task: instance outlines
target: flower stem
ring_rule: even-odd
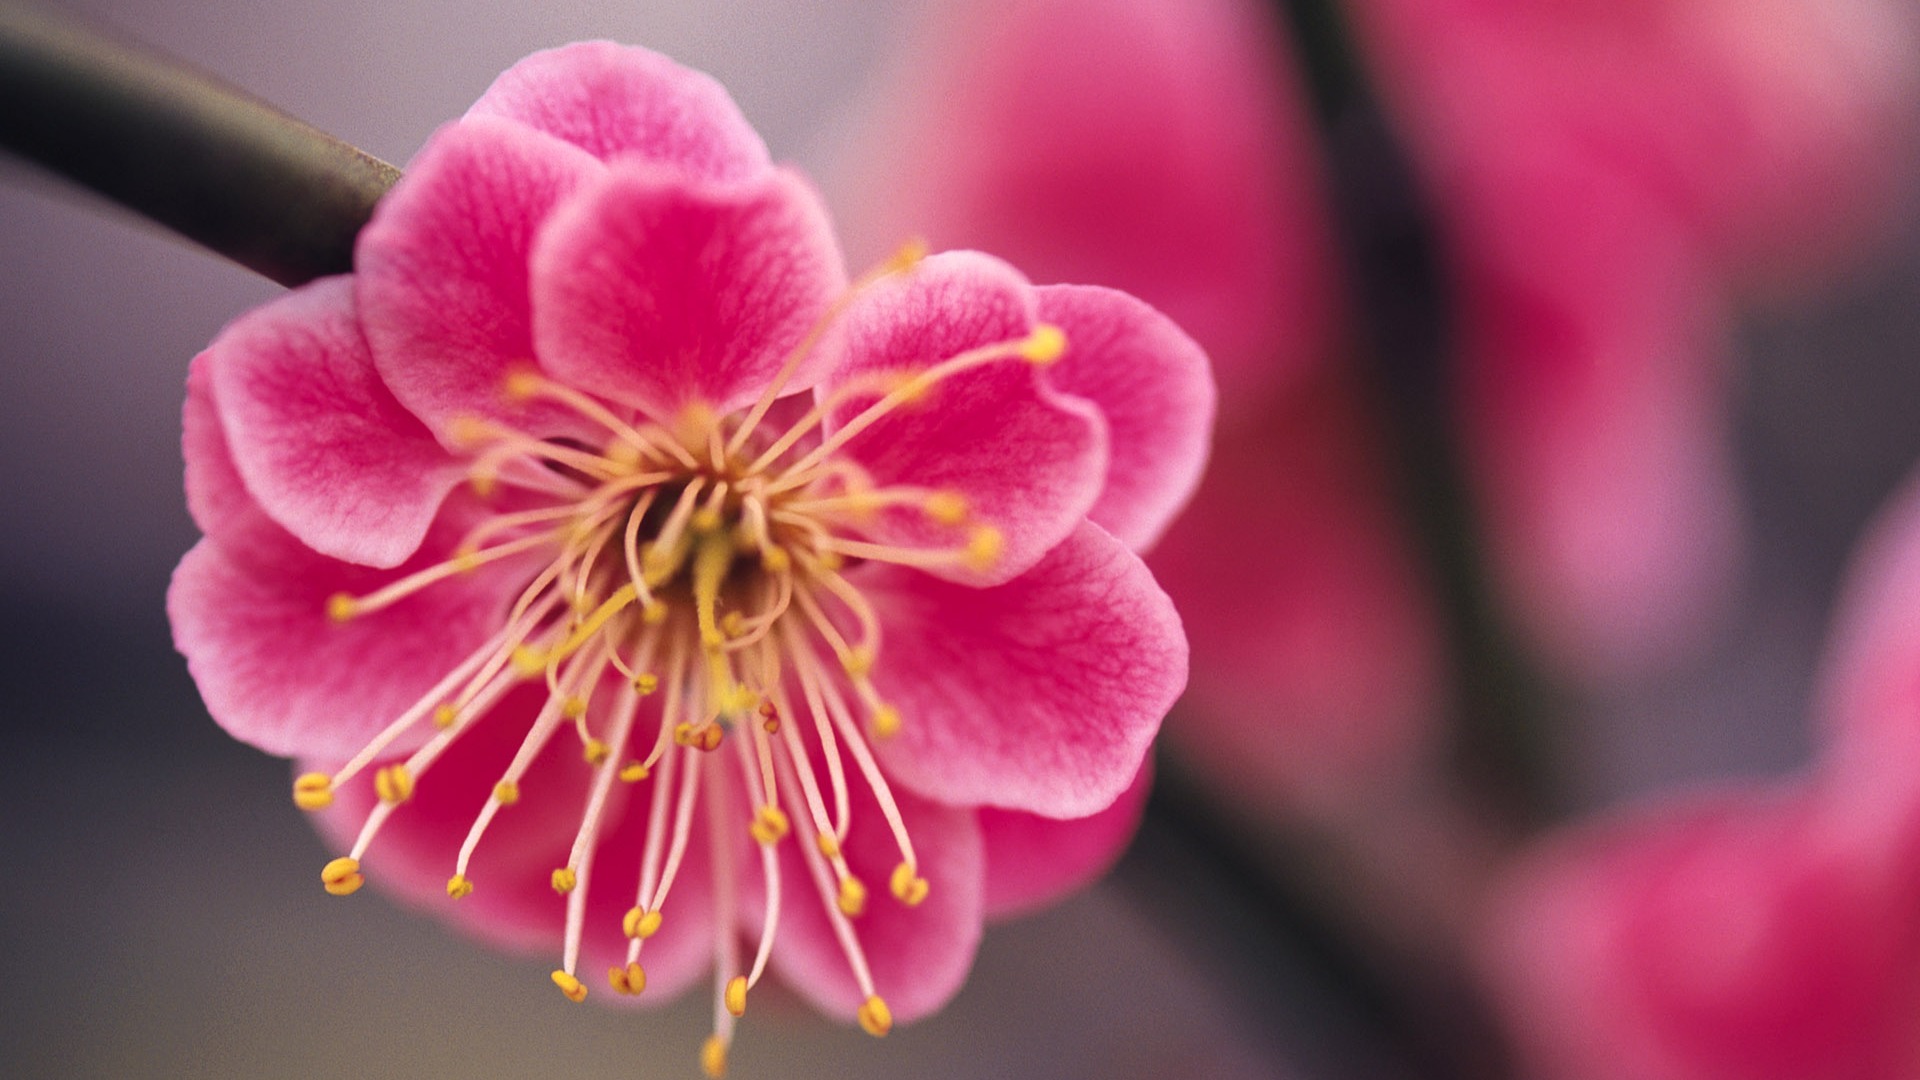
[[[1403,508],[1444,623],[1456,698],[1451,712],[1457,766],[1469,788],[1518,831],[1533,829],[1565,813],[1562,788],[1551,781],[1547,684],[1532,667],[1497,607],[1456,428],[1454,299],[1433,217],[1419,179],[1371,90],[1341,8],[1334,0],[1277,0],[1275,5],[1298,37],[1309,94],[1324,145],[1337,234],[1343,246],[1356,311],[1357,352],[1380,416]]]
[[[118,43],[77,24],[12,3],[0,3],[0,145],[277,282],[288,286],[351,269],[354,240],[378,200],[401,174],[392,166],[177,62]]]

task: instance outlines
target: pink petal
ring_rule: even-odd
[[[928,235],[936,248],[965,247],[995,252],[1038,281],[1095,283],[1120,288],[1164,311],[1205,346],[1230,394],[1229,412],[1272,391],[1324,354],[1336,320],[1337,291],[1315,143],[1288,42],[1280,41],[1268,14],[1240,0],[1028,0],[975,2],[935,4],[915,28],[910,50],[872,96],[874,106],[828,186],[858,265],[877,259],[911,235]]]
[[[865,884],[869,893],[864,912],[851,922],[870,966],[875,987],[897,1022],[908,1023],[940,1008],[957,992],[971,966],[982,931],[984,859],[979,825],[973,810],[939,805],[894,786],[893,790],[918,859],[918,873],[929,881],[929,893],[921,904],[909,908],[890,894],[889,880],[902,855],[868,787],[854,779],[850,784],[851,825],[843,849],[852,874]],[[771,963],[784,982],[827,1014],[851,1020],[864,1000],[826,914],[836,897],[816,889],[796,845],[813,842],[810,829],[782,842],[779,857],[783,894],[780,926]],[[759,889],[750,883],[743,926],[755,934],[764,905]]]
[[[409,166],[407,175],[380,203],[356,245],[356,300],[379,373],[397,398],[445,440],[449,421],[472,416],[500,418],[537,434],[573,434],[580,421],[554,407],[510,405],[502,389],[507,372],[534,361],[528,263],[537,230],[560,201],[604,168],[584,151],[515,123],[478,116],[443,127]]]
[[[187,504],[194,521],[205,534],[232,550],[246,550],[260,544],[283,546],[296,544],[281,527],[270,519],[248,491],[230,452],[215,391],[208,351],[200,353],[190,364],[183,414],[183,450]]]
[[[1180,753],[1243,804],[1282,814],[1296,812],[1302,797],[1343,797],[1400,772],[1433,742],[1444,692],[1439,634],[1422,575],[1404,541],[1404,525],[1387,499],[1381,450],[1343,377],[1331,370],[1306,380],[1280,406],[1221,432],[1201,490],[1149,560],[1155,574],[1182,613],[1195,661],[1184,708],[1168,721],[1167,736]]]
[[[668,414],[689,403],[701,401],[723,414],[753,403],[846,283],[838,249],[817,197],[799,176],[783,169],[727,185],[691,182],[670,169],[632,162],[617,164],[604,179],[559,209],[543,231],[533,255],[534,333],[543,366],[572,385]]]
[[[1665,805],[1564,837],[1520,865],[1487,912],[1484,959],[1499,1000],[1508,1011],[1534,1076],[1577,1080],[1862,1080],[1911,1074],[1915,944],[1905,900],[1853,852],[1822,834],[1817,811],[1804,796],[1742,790]]]
[[[1920,751],[1920,480],[1910,480],[1879,518],[1855,559],[1843,596],[1823,673],[1819,715],[1832,746],[1829,764],[1845,781],[1842,796],[1892,816],[1911,818],[1920,810],[1920,781],[1912,765]]]
[[[593,774],[571,729],[559,731],[520,781],[521,800],[499,812],[477,847],[467,874],[474,892],[456,902],[445,891],[468,831],[517,750],[546,697],[544,686],[529,686],[516,691],[464,733],[417,781],[413,796],[392,814],[362,862],[369,883],[488,942],[527,952],[539,951],[559,967],[567,899],[552,889],[551,871],[567,865],[586,805]],[[623,916],[634,903],[648,819],[650,787],[615,784],[589,874],[576,887],[588,890],[579,976],[597,1001],[664,1004],[704,974],[711,964],[713,927],[712,870],[704,835],[696,835],[664,908],[662,930],[644,945],[641,958],[648,990],[638,998],[617,997],[604,982],[608,967],[625,964],[627,940],[621,930]],[[375,801],[370,775],[347,785],[318,822],[338,850],[349,848]],[[324,760],[309,764],[325,770],[336,763]]]
[[[633,156],[669,166],[690,179],[739,180],[769,167],[767,149],[722,86],[708,75],[685,68],[653,51],[606,41],[576,43],[532,54],[501,74],[470,110],[468,116],[495,116],[513,120],[573,144],[604,161]]]
[[[900,709],[905,725],[877,748],[892,776],[929,798],[956,805],[992,806],[1062,818],[1083,817],[1108,808],[1132,783],[1159,723],[1186,682],[1187,644],[1174,609],[1139,559],[1095,525],[1085,524],[1023,576],[991,589],[975,589],[892,567],[872,565],[856,581],[872,603],[887,634],[873,676],[881,696]]]
[[[931,572],[976,584],[996,584],[1024,572],[1079,525],[1097,499],[1106,473],[1106,425],[1092,403],[1054,391],[1044,370],[1015,357],[949,377],[852,438],[838,453],[863,467],[879,487],[897,483],[960,493],[974,518],[999,529],[1005,542],[998,559],[986,571],[957,563]],[[1035,291],[1016,271],[995,259],[971,251],[933,255],[908,273],[884,279],[859,294],[823,340],[821,350],[833,366],[822,395],[861,376],[922,370],[975,348],[1024,339],[1035,323]],[[880,513],[867,531],[878,542],[933,549],[952,549],[966,544],[965,530],[935,523],[916,510]],[[864,393],[830,412],[827,431],[844,426],[878,397]]]
[[[1583,678],[1605,680],[1667,664],[1700,639],[1732,581],[1741,546],[1721,397],[1722,348],[1717,300],[1673,227],[1631,193],[1562,162],[1534,161],[1488,177],[1480,200],[1457,224],[1464,250],[1467,426],[1470,454],[1486,494],[1490,536],[1509,589],[1538,640],[1556,663]]]
[[[211,379],[226,440],[247,489],[275,520],[320,554],[367,565],[391,568],[417,549],[446,493],[464,477],[464,466],[446,453],[425,427],[396,401],[379,379],[354,315],[351,278],[336,277],[309,284],[238,319],[215,340],[202,363]]]
[[[328,615],[328,599],[336,593],[365,594],[402,575],[449,558],[472,515],[449,512],[437,523],[417,553],[396,570],[374,570],[318,555],[281,531],[251,529],[248,546],[234,549],[215,537],[200,541],[176,570],[167,600],[176,646],[182,652],[212,716],[234,736],[271,754],[344,759],[355,753],[498,629],[507,604],[532,575],[525,560],[508,559],[435,585],[382,610],[336,624]],[[401,752],[426,738],[423,732],[396,747]]]
[[[1095,402],[1107,422],[1109,454],[1106,483],[1088,517],[1138,552],[1151,547],[1197,487],[1206,459],[1215,410],[1215,391],[1204,352],[1166,317],[1124,293],[1091,286],[1047,286],[1039,289],[1039,318],[1065,330],[1069,350],[1047,373],[1054,388]]]
[[[1145,760],[1133,783],[1109,808],[1081,819],[1059,820],[1016,811],[983,808],[978,813],[986,850],[986,913],[989,918],[1010,917],[1043,908],[1078,890],[1105,874],[1123,853],[1137,829],[1151,785],[1151,758]]]

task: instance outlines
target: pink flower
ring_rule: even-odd
[[[1912,18],[1889,0],[1555,0],[1361,0],[1354,8],[1356,30],[1441,214],[1461,301],[1462,430],[1483,499],[1501,583],[1522,623],[1560,670],[1605,680],[1663,663],[1698,637],[1736,570],[1740,547],[1722,404],[1729,301],[1750,285],[1790,286],[1843,263],[1891,217],[1915,91]]]
[[[1912,765],[1920,736],[1920,486],[1913,486],[1878,530],[1856,569],[1830,659],[1819,709],[1827,746],[1807,777],[1665,799],[1554,838],[1509,874],[1483,924],[1483,965],[1536,1074],[1548,1080],[1594,1080],[1625,1076],[1655,1080],[1904,1080],[1920,1071],[1920,1041],[1913,1021],[1920,1004],[1920,930],[1911,916],[1920,897],[1920,791]]]
[[[185,417],[188,501],[207,537],[181,563],[169,600],[177,640],[215,718],[241,740],[304,762],[294,796],[348,852],[322,874],[328,892],[351,893],[367,874],[479,935],[511,945],[563,948],[554,983],[576,1001],[596,969],[622,994],[670,995],[714,969],[716,1030],[702,1061],[718,1075],[747,992],[770,968],[823,1009],[879,1033],[941,1006],[967,971],[984,917],[1045,902],[1102,870],[1125,840],[1141,804],[1144,752],[1186,676],[1186,644],[1172,607],[1133,551],[1158,536],[1198,479],[1214,394],[1201,352],[1162,315],[1110,289],[1035,285],[980,253],[902,254],[850,284],[815,193],[797,174],[775,165],[718,84],[643,50],[596,42],[534,55],[501,76],[466,116],[437,132],[360,237],[355,274],[306,286],[235,321],[192,366]]]
[[[1248,801],[1287,804],[1308,793],[1335,792],[1406,758],[1431,730],[1438,685],[1434,626],[1420,582],[1386,499],[1381,460],[1347,374],[1332,365],[1340,317],[1337,277],[1311,127],[1284,43],[1254,5],[1238,0],[960,0],[936,5],[878,91],[832,188],[857,250],[878,257],[903,229],[944,244],[989,247],[1046,276],[1111,284],[1150,299],[1192,331],[1213,359],[1225,394],[1213,462],[1192,507],[1153,555],[1153,568],[1188,618],[1196,658],[1191,703],[1168,729],[1183,752]]]

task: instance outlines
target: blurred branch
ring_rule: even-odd
[[[63,19],[7,2],[0,3],[0,147],[37,163],[285,286],[351,270],[353,242],[375,204],[401,174],[392,166],[177,62],[119,44]]]
[[[1309,94],[1326,152],[1331,198],[1356,310],[1357,347],[1389,444],[1403,507],[1443,617],[1456,696],[1452,712],[1458,764],[1474,795],[1524,831],[1564,813],[1547,746],[1546,689],[1497,608],[1456,429],[1454,301],[1434,217],[1413,165],[1392,132],[1358,57],[1355,40],[1338,0],[1277,0],[1276,6],[1297,37]]]

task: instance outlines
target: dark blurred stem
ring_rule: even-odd
[[[39,164],[279,283],[289,286],[351,269],[354,240],[374,205],[400,175],[394,167],[182,65],[115,42],[65,20],[9,2],[0,2],[0,147]]]
[[[1391,129],[1359,60],[1353,35],[1337,0],[1277,0],[1280,13],[1297,37],[1310,96],[1326,151],[1337,228],[1356,305],[1356,346],[1377,404],[1408,523],[1443,616],[1457,698],[1452,709],[1458,765],[1471,792],[1520,832],[1561,815],[1546,742],[1546,689],[1497,609],[1456,426],[1454,304],[1433,213],[1415,170]]]

